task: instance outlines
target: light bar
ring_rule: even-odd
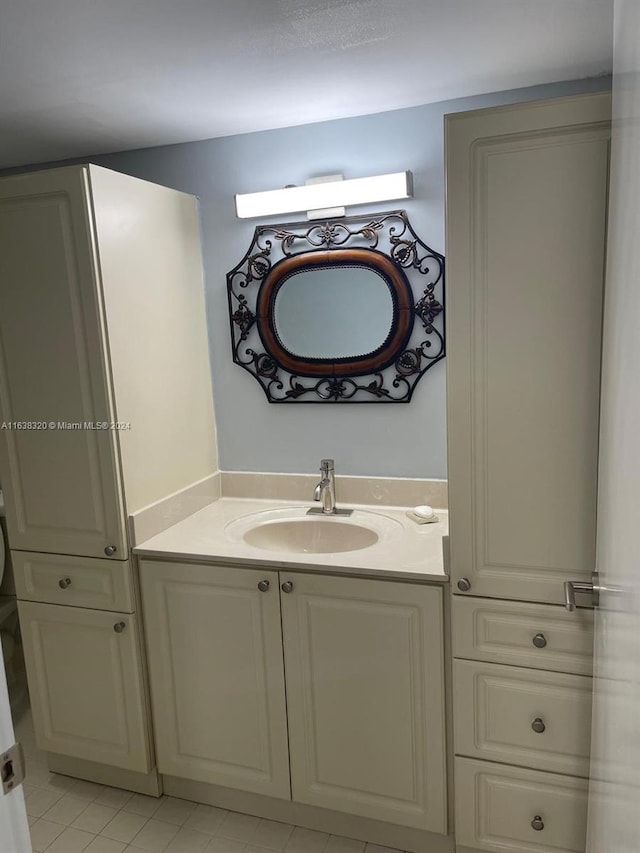
[[[413,194],[412,175],[410,171],[406,171],[370,177],[290,187],[269,191],[235,195],[236,212],[238,218],[254,218],[327,208],[344,207],[402,199],[411,198]]]

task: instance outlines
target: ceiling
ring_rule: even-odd
[[[609,73],[612,65],[612,0],[0,0],[0,167],[209,138],[383,111],[487,92]]]

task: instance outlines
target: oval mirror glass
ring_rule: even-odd
[[[383,345],[391,333],[394,320],[394,304],[390,289],[384,277],[374,269],[355,266],[304,269],[293,273],[279,286],[273,302],[273,327],[281,345],[291,354],[303,359],[336,359],[351,358],[372,353]]]

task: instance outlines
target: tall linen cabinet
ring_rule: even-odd
[[[53,768],[150,792],[156,791],[136,592],[130,554],[128,516],[215,474],[217,457],[205,317],[197,200],[191,196],[95,166],[76,166],[5,178],[0,181],[0,478],[5,497],[9,544],[12,552],[29,687],[38,747],[50,753]]]
[[[611,103],[609,93],[520,104],[447,117],[448,419],[453,653],[456,845],[460,853],[548,853],[583,853],[585,844],[591,718],[592,620],[589,598],[581,597],[579,610],[569,614],[563,606],[565,581],[590,581],[595,562],[600,366]]]

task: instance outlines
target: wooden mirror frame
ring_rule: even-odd
[[[410,402],[416,384],[428,369],[444,357],[444,257],[430,248],[416,236],[404,210],[398,210],[372,217],[353,217],[316,224],[305,222],[274,226],[258,226],[246,256],[227,276],[227,280],[233,359],[259,381],[269,402]],[[380,346],[370,352],[343,358],[305,358],[289,352],[280,339],[274,321],[274,305],[279,289],[293,276],[305,270],[357,266],[377,273],[389,288],[393,309],[390,332]]]

